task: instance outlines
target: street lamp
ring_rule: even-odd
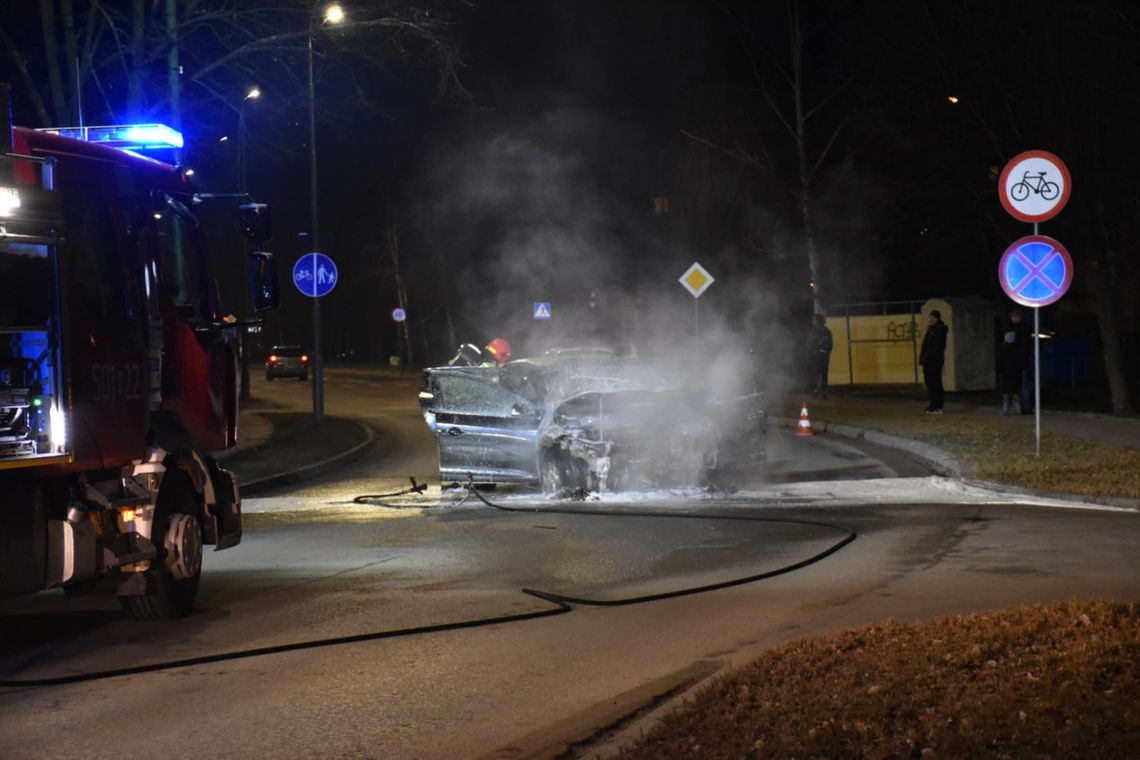
[[[308,98],[309,114],[311,239],[313,251],[319,252],[319,233],[316,138],[315,133],[315,98],[313,42],[317,28],[315,24],[317,17],[314,12],[310,17],[307,39],[308,65]],[[313,404],[314,420],[318,423],[323,422],[323,359],[321,347],[321,334],[320,297],[313,297],[314,340],[312,353],[313,359]],[[335,25],[345,22],[344,9],[338,4],[334,3],[325,7],[321,23]]]
[[[247,102],[259,100],[261,93],[260,89],[255,85],[249,89],[239,106],[239,155],[240,177],[240,192],[247,193],[246,150],[246,106]]]
[[[243,195],[247,193],[247,172],[246,149],[247,140],[246,119],[246,103],[260,99],[261,90],[254,84],[247,92],[238,107],[239,121],[239,143],[240,191]],[[248,350],[248,328],[244,325],[239,328],[239,348],[241,356],[240,368],[241,376],[241,384],[240,399],[245,401],[250,399],[250,372]]]

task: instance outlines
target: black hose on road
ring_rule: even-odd
[[[564,614],[573,610],[574,605],[616,607],[668,599],[742,585],[790,573],[811,565],[835,553],[852,542],[858,534],[850,528],[820,521],[741,516],[707,515],[657,511],[632,513],[615,510],[584,510],[580,509],[506,506],[487,499],[471,482],[465,486],[465,496],[456,503],[461,504],[472,494],[490,508],[506,512],[525,512],[607,517],[692,519],[793,524],[832,529],[844,534],[842,538],[824,550],[806,559],[773,570],[724,581],[667,592],[611,600],[574,597],[524,587],[523,593],[550,603],[555,607],[546,610],[401,629],[379,631],[257,648],[60,677],[31,679],[0,679],[0,687],[15,688],[58,686],[216,663],[325,647],[452,631],[533,620]],[[354,498],[354,503],[383,503],[379,500],[415,493],[421,496],[426,485],[418,485],[413,477],[411,488],[392,494],[365,495]]]

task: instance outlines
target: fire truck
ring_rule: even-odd
[[[140,154],[146,147],[182,145],[180,134],[159,124],[35,131],[11,126],[5,102],[0,144],[0,565],[0,595],[12,596],[61,587],[69,594],[102,593],[117,595],[129,617],[154,620],[180,617],[192,608],[199,584],[205,544],[220,550],[237,545],[242,538],[240,498],[235,478],[207,454],[236,443],[238,386],[236,331],[244,325],[223,316],[218,285],[206,254],[207,237],[195,209],[202,203],[229,202],[251,248],[269,239],[268,208],[237,196],[209,196],[197,189],[182,169]],[[236,251],[234,265],[246,268],[254,312],[275,308],[279,293],[272,253]]]

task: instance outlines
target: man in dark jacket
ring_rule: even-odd
[[[825,315],[817,313],[814,317],[814,325],[812,337],[813,355],[811,360],[813,376],[813,397],[820,397],[827,398],[828,388],[830,355],[833,347],[833,336],[828,327]]]
[[[1033,339],[1029,325],[1024,321],[1023,314],[1020,309],[1013,309],[1010,314],[1011,329],[1015,334],[1015,341],[1016,351],[1021,358],[1020,379],[1020,409],[1016,411],[1026,415],[1033,412],[1034,406],[1031,394],[1031,378],[1034,366],[1034,358]]]
[[[941,318],[940,310],[931,310],[929,317],[927,330],[923,338],[919,360],[924,372],[924,380],[929,394],[929,403],[924,412],[931,414],[943,414],[944,393],[942,375],[948,328]]]

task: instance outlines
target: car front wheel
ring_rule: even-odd
[[[581,463],[577,460],[558,450],[549,450],[542,453],[540,464],[540,479],[543,492],[552,495],[564,495],[578,491],[586,491],[586,480]]]

